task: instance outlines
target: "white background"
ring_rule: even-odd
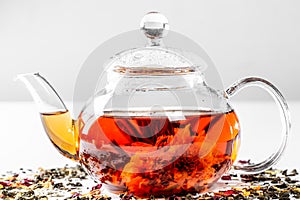
[[[296,89],[300,84],[299,74],[300,70],[299,62],[300,58],[300,0],[294,0],[225,0],[215,0],[211,1],[197,0],[113,0],[105,1],[53,0],[49,1],[37,0],[0,0],[0,100],[4,101],[19,100],[30,100],[30,96],[22,86],[13,82],[13,78],[19,73],[40,72],[57,88],[63,99],[68,100],[72,99],[74,85],[79,69],[89,54],[99,45],[113,36],[128,31],[139,28],[139,22],[145,13],[155,10],[162,12],[169,19],[170,29],[181,33],[193,39],[203,47],[214,61],[223,79],[225,88],[241,77],[254,75],[264,77],[268,79],[279,87],[288,100],[300,100],[300,94]],[[269,98],[262,92],[251,89],[239,99],[265,100]]]

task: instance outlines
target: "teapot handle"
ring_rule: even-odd
[[[263,171],[269,168],[274,165],[278,161],[285,149],[288,137],[291,127],[291,122],[289,110],[287,103],[280,91],[272,84],[268,81],[264,79],[256,77],[247,77],[238,81],[228,88],[226,91],[227,96],[230,97],[234,95],[239,91],[244,88],[250,86],[258,86],[266,90],[280,106],[284,121],[283,125],[283,129],[282,133],[283,137],[281,144],[277,151],[264,161],[256,164],[250,164],[238,166],[234,166],[234,170],[239,170],[245,173],[251,174],[252,173],[258,173]]]

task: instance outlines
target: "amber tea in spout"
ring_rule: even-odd
[[[75,125],[75,121],[71,119],[70,113],[67,111],[61,111],[63,112],[46,113],[42,113],[41,115],[41,119],[46,132],[49,138],[54,145],[59,151],[59,152],[65,156],[74,160],[78,160],[78,133],[77,129]]]
[[[147,116],[138,116],[133,113],[126,114],[109,112],[99,118],[92,124],[87,133],[80,132],[80,156],[85,167],[112,192],[117,193],[126,191],[140,197],[149,197],[150,194],[159,197],[175,194],[183,194],[206,191],[224,173],[229,169],[236,157],[239,145],[239,133],[240,129],[236,114],[232,111],[224,113],[200,112],[199,113],[186,111],[177,116],[175,110],[172,116],[165,115]]]

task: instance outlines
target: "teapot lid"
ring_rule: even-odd
[[[180,74],[186,74],[197,71],[202,67],[196,66],[192,61],[182,54],[182,50],[165,46],[163,40],[167,35],[169,30],[169,26],[167,18],[159,12],[148,12],[142,19],[140,25],[140,29],[144,34],[149,42],[145,46],[137,48],[130,49],[120,52],[113,56],[108,65],[114,71],[122,74],[133,75],[157,75]]]
[[[213,62],[204,49],[194,41],[182,34],[169,30],[169,24],[167,18],[163,15],[157,12],[148,12],[142,19],[140,25],[140,30],[132,30],[116,35],[95,48],[83,64],[76,80],[76,85],[74,91],[73,104],[75,116],[80,114],[83,106],[90,104],[84,102],[97,102],[100,95],[99,101],[102,102],[102,94],[110,94],[105,97],[110,98],[111,92],[130,92],[131,90],[124,89],[124,86],[134,88],[134,84],[145,83],[143,78],[151,76],[157,78],[165,84],[174,83],[178,84],[185,83],[189,86],[196,84],[204,90],[196,90],[200,94],[204,94],[204,91],[210,90],[209,88],[215,88],[223,91],[223,84],[218,72],[215,67]],[[159,85],[158,79],[153,80],[149,79],[151,84]],[[210,92],[210,97],[215,95]],[[133,91],[145,91],[136,89]],[[134,75],[138,78],[132,79]],[[207,102],[215,103],[210,101],[202,101]],[[206,106],[210,108],[215,106]],[[175,88],[183,88],[180,86]]]

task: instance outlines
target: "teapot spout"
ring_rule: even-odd
[[[28,89],[36,104],[40,113],[44,113],[63,112],[67,111],[67,109],[65,105],[61,99],[58,94],[46,79],[38,73],[29,73],[27,74],[21,74],[17,76],[16,80],[21,80],[25,85],[27,89]]]
[[[24,83],[31,94],[37,106],[40,113],[42,122],[45,130],[49,138],[53,144],[58,150],[63,155],[74,160],[78,160],[78,137],[77,130],[75,125],[75,121],[71,118],[70,114],[65,105],[57,93],[47,80],[42,76],[38,73],[31,73],[25,74],[18,75],[17,80],[20,80]]]

